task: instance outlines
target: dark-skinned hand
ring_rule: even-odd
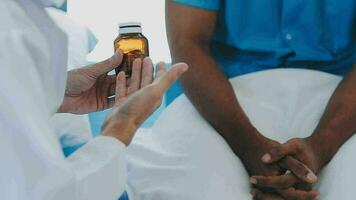
[[[308,171],[301,172],[299,175],[304,174],[305,179],[299,179],[297,174],[293,171],[284,175],[278,176],[252,176],[251,181],[256,186],[260,188],[267,188],[276,190],[280,196],[279,198],[273,197],[269,194],[266,193],[261,190],[255,189],[251,191],[255,199],[270,200],[268,199],[303,200],[316,199],[320,194],[316,191],[311,191],[311,184],[316,182],[316,178],[314,174],[317,174],[323,165],[320,157],[318,153],[315,149],[312,141],[307,138],[305,139],[293,139],[284,144],[272,148],[262,157],[261,161],[267,165],[279,163],[284,168],[290,170],[290,168],[283,163],[288,156],[300,161],[299,163],[290,164],[295,168],[304,169],[308,168]]]

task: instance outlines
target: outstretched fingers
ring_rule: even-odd
[[[152,83],[153,79],[153,71],[152,60],[148,57],[147,57],[143,60],[142,69],[142,76],[141,85],[140,87],[142,88]]]
[[[154,82],[155,83],[157,83],[161,91],[163,92],[167,90],[182,74],[188,70],[188,65],[184,63],[178,63],[172,66],[172,68],[168,71],[166,71],[164,63],[160,63],[157,65],[156,72],[156,76]]]
[[[116,82],[116,92],[115,103],[117,106],[120,105],[126,100],[127,96],[126,78],[126,74],[123,71],[118,74]]]

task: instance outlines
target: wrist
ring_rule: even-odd
[[[63,102],[57,110],[57,113],[69,113],[67,110],[65,105],[64,102]]]
[[[83,113],[77,112],[80,107],[81,106],[77,106],[75,102],[70,98],[69,98],[66,96],[65,96],[62,103],[57,110],[57,113],[64,113],[81,114],[85,114],[87,113]]]
[[[269,139],[262,135],[259,131],[254,128],[246,132],[239,132],[239,136],[237,136],[230,146],[234,152],[240,159],[245,160],[243,159],[248,159],[251,155],[262,156],[269,147],[275,142]]]
[[[110,114],[106,121],[104,123],[102,127],[102,135],[116,138],[122,142],[127,146],[129,145],[135,133],[139,126],[136,122],[137,121],[135,117],[119,113],[121,111],[116,111],[114,110],[111,112],[116,114]]]
[[[339,149],[339,145],[331,138],[330,139],[327,135],[319,134],[313,134],[313,135],[307,138],[306,137],[306,141],[309,145],[313,152],[315,156],[315,158],[319,166],[319,168],[321,168],[327,164],[333,157]]]

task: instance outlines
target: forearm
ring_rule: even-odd
[[[356,63],[339,85],[332,96],[318,125],[310,139],[311,139],[316,146],[321,147],[317,149],[319,149],[322,163],[325,164],[333,157],[341,146],[351,137],[355,134],[356,130]]]
[[[241,155],[248,147],[246,145],[251,144],[251,141],[257,140],[260,136],[258,132],[252,125],[240,106],[230,83],[226,77],[221,71],[218,66],[209,54],[208,48],[200,44],[196,44],[192,41],[181,42],[190,46],[174,47],[172,53],[174,62],[187,62],[190,66],[189,71],[183,75],[180,81],[185,91],[185,93],[192,103],[201,114],[225,139],[232,149],[237,155]]]
[[[200,113],[225,139],[235,153],[241,158],[241,154],[247,154],[250,150],[255,151],[254,147],[261,142],[265,142],[266,138],[262,137],[250,122],[240,106],[230,83],[210,54],[210,46],[213,36],[218,13],[217,12],[189,7],[166,0],[166,12],[167,34],[173,62],[185,62],[190,66],[189,70],[182,76],[180,80],[187,96]]]

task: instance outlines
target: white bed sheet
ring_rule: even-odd
[[[128,149],[128,161],[129,177],[127,189],[131,200],[202,200],[223,200],[252,199],[249,193],[250,187],[248,180],[248,175],[239,159],[235,156],[221,136],[200,116],[186,97],[182,95],[171,104],[162,114],[152,129],[139,132]],[[267,137],[283,142],[294,137],[304,137],[310,135],[317,124],[331,95],[340,81],[340,77],[317,71],[294,69],[277,69],[250,74],[231,79],[233,87],[244,110],[254,125]],[[356,180],[356,174],[353,170],[356,166],[356,160],[354,154],[356,150],[356,139],[354,136],[343,146],[331,162],[323,171],[319,178],[320,184],[316,186],[321,192],[320,200],[350,199],[353,188],[353,180]]]

